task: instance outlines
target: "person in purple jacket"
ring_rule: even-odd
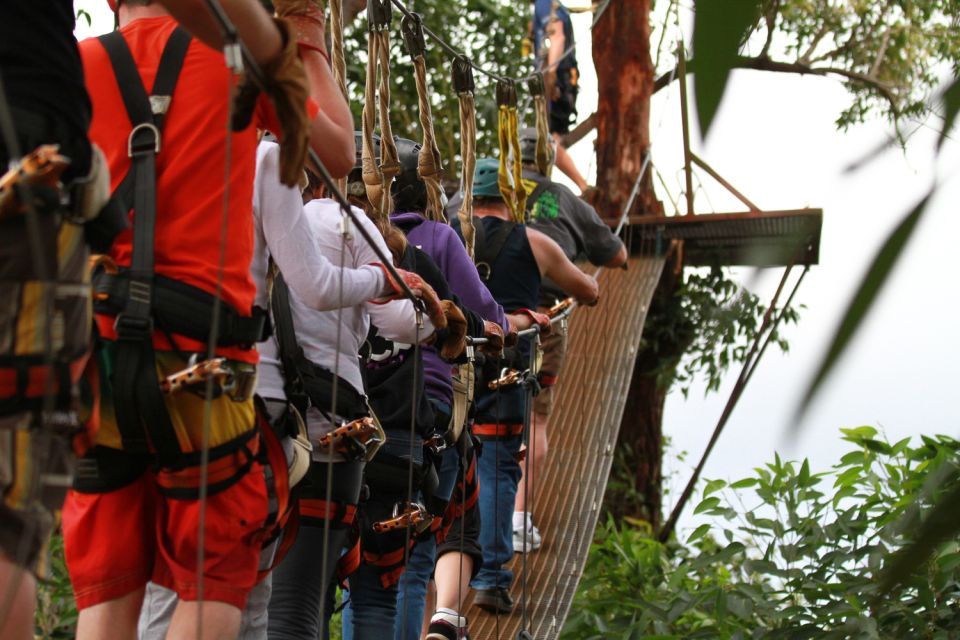
[[[481,562],[478,510],[474,507],[461,514],[442,543],[437,545],[434,538],[418,543],[411,554],[399,588],[397,611],[406,611],[406,621],[397,620],[395,640],[416,640],[420,638],[428,584],[436,565],[437,609],[431,618],[426,637],[440,640],[466,638],[466,618],[459,615],[471,578]],[[417,176],[417,164],[420,145],[410,140],[395,138],[402,171],[393,182],[394,212],[390,222],[405,232],[408,241],[426,253],[435,261],[462,305],[484,319],[488,333],[507,334],[530,324],[525,317],[507,316],[480,279],[476,268],[455,231],[446,223],[429,220],[423,215],[427,206],[426,186]],[[453,397],[452,368],[429,346],[423,350],[426,392],[438,416],[438,433],[451,433]],[[434,495],[450,500],[453,493],[452,508],[457,500],[469,498],[453,490],[458,478],[469,474],[474,457],[470,435],[464,430],[456,442],[439,441],[439,486]]]

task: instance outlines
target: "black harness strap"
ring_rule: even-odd
[[[285,385],[284,390],[288,400],[305,416],[309,405],[326,414],[332,405],[334,374],[310,361],[297,340],[290,303],[290,290],[276,266],[271,262],[271,269],[276,271],[272,278],[270,307],[273,315],[276,336]],[[351,420],[368,414],[366,402],[343,377],[337,380],[337,412],[341,417]],[[328,416],[332,421],[334,416]]]
[[[181,452],[177,438],[160,393],[152,341],[153,321],[151,312],[154,278],[154,238],[156,218],[156,156],[160,153],[162,125],[192,37],[184,30],[178,27],[170,37],[163,51],[151,95],[147,95],[129,47],[119,31],[99,37],[108,54],[133,129],[128,140],[128,152],[131,158],[131,169],[118,190],[120,196],[128,198],[132,189],[134,215],[133,250],[130,271],[129,295],[125,308],[117,317],[115,326],[118,337],[113,383],[116,416],[125,451],[148,452],[147,433],[162,463],[171,461]],[[132,187],[126,186],[132,176]]]
[[[511,221],[501,224],[494,235],[488,241],[486,233],[483,223],[476,225],[475,232],[475,261],[479,274],[484,281],[488,281],[492,273],[492,268],[499,256],[510,234],[517,225],[517,223]]]

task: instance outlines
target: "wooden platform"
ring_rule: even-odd
[[[742,265],[766,267],[785,266],[790,264],[811,265],[818,263],[823,213],[821,208],[777,211],[753,211],[732,213],[701,214],[690,216],[632,216],[629,221],[632,232],[641,234],[646,238],[655,238],[664,243],[674,240],[682,240],[685,266]]]
[[[594,308],[577,308],[570,321],[567,362],[555,389],[556,403],[549,429],[550,451],[538,485],[533,508],[544,546],[527,557],[528,594],[527,599],[528,632],[536,639],[556,639],[567,615],[585,563],[607,481],[637,349],[649,304],[664,265],[663,258],[631,257],[628,270],[604,270],[599,278],[601,302]],[[480,640],[498,638],[513,640],[521,628],[522,566],[519,554],[514,556],[513,571],[518,575],[511,592],[516,605],[513,614],[495,616],[470,605],[468,612],[471,639]]]

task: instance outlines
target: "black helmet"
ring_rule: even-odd
[[[403,213],[410,212],[424,213],[427,205],[427,192],[425,183],[421,180],[417,172],[419,155],[422,145],[411,140],[395,136],[394,140],[397,150],[399,162],[401,169],[393,182],[391,191],[393,198],[394,211]]]
[[[357,197],[366,197],[366,190],[362,175],[362,154],[363,138],[362,131],[355,131],[355,162],[354,167],[348,175],[347,184],[348,194]],[[380,136],[373,134],[373,150],[375,161],[380,155]]]

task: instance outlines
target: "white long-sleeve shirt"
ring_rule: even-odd
[[[278,180],[279,145],[262,141],[257,150],[256,177],[254,187],[254,252],[251,264],[251,274],[257,287],[255,304],[267,309],[265,280],[270,256],[274,259],[290,289],[310,308],[322,310],[336,309],[339,303],[349,306],[360,304],[381,294],[385,287],[385,278],[381,269],[364,263],[343,271],[341,295],[341,269],[318,250],[310,231],[299,190],[284,186]],[[368,262],[380,262],[376,257]]]

